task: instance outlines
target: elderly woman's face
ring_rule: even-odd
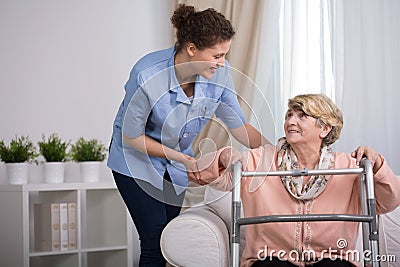
[[[289,109],[286,114],[285,119],[284,127],[286,138],[289,144],[293,145],[301,143],[318,144],[320,145],[322,141],[325,136],[323,127],[320,127],[317,123],[317,119],[314,118],[307,115],[301,110],[295,110]]]

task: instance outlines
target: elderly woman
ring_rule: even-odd
[[[207,154],[198,160],[198,166],[201,170],[199,184],[209,183],[218,189],[227,191],[232,188],[230,171],[225,171],[233,161],[242,160],[245,171],[288,170],[297,168],[318,169],[356,168],[364,154],[372,162],[378,214],[386,213],[396,208],[400,203],[400,182],[390,168],[383,157],[370,147],[360,146],[351,154],[333,152],[330,146],[339,138],[343,123],[341,112],[329,98],[321,94],[298,95],[289,101],[284,125],[285,137],[278,140],[277,146],[267,145],[240,153],[228,147],[213,153]],[[250,225],[246,226],[246,244],[241,261],[241,266],[303,266],[307,265],[320,266],[361,266],[363,262],[355,257],[341,258],[339,254],[346,255],[346,250],[356,250],[359,222],[287,222]],[[351,174],[336,176],[276,177],[250,177],[242,178],[241,185],[243,208],[246,217],[269,215],[338,213],[343,214],[358,214],[361,210],[359,198],[359,174]],[[316,257],[312,260],[302,256],[308,251],[314,251]],[[338,241],[347,241],[347,247],[338,247]]]

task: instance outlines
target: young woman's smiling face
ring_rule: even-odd
[[[219,67],[225,67],[225,56],[229,51],[231,43],[231,40],[223,42],[217,44],[212,47],[200,50],[195,48],[193,51],[193,55],[191,59],[191,62],[196,71],[196,73],[202,76],[207,79],[210,79]]]

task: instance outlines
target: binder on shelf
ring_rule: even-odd
[[[66,203],[61,203],[59,204],[60,206],[60,250],[63,251],[68,250],[68,204]]]
[[[76,225],[77,227],[76,218],[76,203],[68,203],[68,249],[71,250],[75,250],[77,249],[76,238]]]
[[[43,204],[34,204],[34,231],[35,249],[38,251],[60,251],[60,205],[57,203],[45,203]]]

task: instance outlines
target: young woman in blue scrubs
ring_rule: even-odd
[[[126,94],[119,108],[114,124],[108,164],[112,171],[118,189],[127,206],[139,234],[141,247],[140,266],[166,266],[160,247],[160,236],[165,225],[179,214],[188,182],[187,172],[198,172],[192,148],[192,142],[213,114],[224,122],[234,137],[241,143],[252,148],[258,147],[267,141],[257,130],[247,123],[238,102],[229,68],[229,64],[225,59],[235,33],[230,22],[221,14],[212,9],[197,11],[191,6],[179,5],[170,20],[177,31],[177,39],[175,47],[151,53],[145,56],[136,63],[125,86]]]

